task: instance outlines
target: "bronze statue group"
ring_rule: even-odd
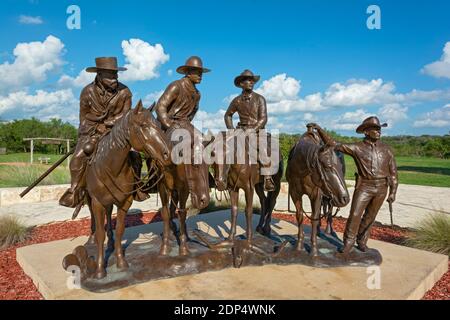
[[[246,202],[245,214],[247,219],[246,240],[251,247],[252,233],[253,195],[255,190],[261,202],[261,216],[257,231],[266,236],[270,236],[270,218],[279,192],[283,170],[283,159],[274,165],[279,167],[275,174],[264,174],[263,168],[275,164],[255,163],[227,164],[223,162],[212,164],[214,177],[210,177],[209,166],[203,161],[199,164],[186,163],[174,164],[170,156],[174,144],[171,140],[171,133],[181,128],[193,135],[196,130],[191,122],[199,108],[200,93],[196,87],[202,80],[202,76],[211,70],[204,68],[200,57],[192,56],[176,71],[185,76],[169,84],[155,105],[146,110],[140,101],[132,110],[132,92],[118,80],[118,72],[126,69],[119,67],[115,57],[96,58],[96,66],[85,70],[96,73],[96,79],[83,89],[80,96],[80,119],[78,141],[70,163],[71,186],[60,199],[60,205],[75,208],[74,217],[83,205],[88,205],[91,212],[93,234],[91,238],[97,245],[96,278],[105,278],[104,246],[105,234],[115,252],[117,267],[125,270],[128,266],[121,243],[125,225],[125,216],[133,200],[142,201],[148,198],[149,191],[155,188],[161,196],[164,227],[160,255],[169,255],[171,233],[179,232],[179,255],[189,255],[189,237],[186,228],[187,200],[190,195],[193,208],[203,209],[209,205],[211,186],[230,193],[232,226],[228,243],[234,240],[238,207],[239,189],[244,190]],[[371,228],[378,212],[386,197],[391,205],[395,200],[398,183],[395,159],[389,147],[380,141],[381,129],[387,124],[381,124],[377,117],[368,117],[355,131],[365,136],[361,142],[347,144],[336,142],[318,124],[310,123],[307,131],[291,149],[286,170],[289,192],[295,206],[298,225],[298,236],[296,250],[304,250],[302,194],[306,194],[311,201],[311,257],[319,255],[317,244],[323,198],[329,199],[330,205],[341,208],[351,201],[344,178],[342,163],[337,152],[347,154],[354,159],[358,172],[342,246],[337,254],[344,259],[354,250],[366,251]],[[252,90],[260,77],[249,70],[245,70],[234,79],[234,85],[242,89],[242,93],[231,101],[223,119],[228,130],[263,131],[267,123],[267,108],[265,98]],[[112,232],[111,217],[114,204],[118,207],[115,240]],[[146,157],[148,173],[145,179],[141,178],[142,154]],[[237,112],[240,122],[234,129],[232,116]],[[177,215],[179,220],[179,229],[173,220]],[[258,152],[267,151],[258,146]],[[327,231],[331,232],[330,224]]]

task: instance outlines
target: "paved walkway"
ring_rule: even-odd
[[[397,199],[393,206],[394,214],[394,224],[404,227],[414,227],[421,219],[430,214],[443,213],[450,214],[450,188],[444,188],[423,186],[407,185],[400,185],[398,190]],[[22,204],[17,204],[0,208],[0,215],[10,214],[19,216],[21,220],[29,225],[39,225],[57,221],[71,220],[73,209],[63,207],[58,205],[57,201],[47,201],[43,202]],[[157,205],[156,195],[152,195],[149,200],[142,202],[134,202],[129,213],[138,213],[142,211],[157,210],[160,206],[160,200]],[[377,217],[377,221],[386,224],[390,224],[390,217],[387,203],[385,203],[381,209]],[[287,211],[288,207],[287,202],[287,195],[282,193],[279,197],[276,206],[276,210],[281,211]],[[350,204],[346,207],[341,209],[338,216],[348,217],[350,208]],[[77,218],[81,218],[89,216],[88,207],[84,207]],[[305,196],[304,208],[307,213],[311,211],[309,202]],[[353,193],[353,186],[348,190],[351,196]],[[291,200],[291,210],[295,209]],[[255,195],[255,204],[259,201]],[[243,202],[243,195],[240,196]]]

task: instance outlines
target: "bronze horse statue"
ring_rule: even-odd
[[[259,163],[252,163],[246,153],[244,163],[238,163],[234,160],[232,164],[226,162],[227,153],[234,151],[226,147],[231,138],[227,138],[225,132],[221,132],[222,137],[219,141],[223,142],[223,151],[220,156],[215,152],[216,159],[213,163],[214,179],[217,190],[222,191],[229,190],[231,203],[231,228],[228,241],[233,241],[236,233],[236,224],[238,209],[239,193],[239,189],[244,190],[246,204],[245,208],[246,220],[246,237],[249,242],[252,238],[253,197],[255,190],[259,198],[261,207],[261,213],[259,222],[256,231],[264,235],[270,235],[271,230],[270,225],[272,212],[275,206],[276,202],[281,186],[281,180],[283,173],[283,160],[280,153],[280,159],[278,165],[278,171],[272,177],[275,186],[275,190],[268,192],[266,197],[264,190],[264,180],[260,173]],[[249,150],[248,142],[245,149]]]
[[[286,178],[289,184],[289,193],[293,201],[296,208],[296,216],[298,224],[298,238],[296,249],[300,251],[303,247],[304,238],[303,225],[303,218],[305,213],[302,206],[302,196],[305,194],[310,198],[312,211],[311,218],[311,249],[310,253],[313,257],[318,255],[317,236],[319,230],[321,205],[323,196],[330,198],[332,206],[342,207],[348,204],[349,200],[349,196],[343,175],[342,166],[332,146],[324,145],[320,146],[303,135],[291,150],[289,154],[288,163],[286,173]]]
[[[117,267],[121,269],[128,269],[128,264],[123,254],[122,239],[125,227],[125,216],[132,203],[135,190],[136,180],[135,173],[131,165],[130,156],[131,148],[139,152],[144,152],[147,157],[152,157],[160,169],[170,165],[170,146],[163,133],[150,111],[144,108],[140,100],[135,108],[128,111],[122,118],[117,121],[111,131],[98,142],[97,148],[90,159],[85,173],[86,193],[86,198],[91,214],[94,218],[95,224],[95,238],[97,246],[97,260],[95,277],[99,279],[106,276],[104,252],[105,230],[105,216],[108,220],[108,234],[111,242],[112,238],[111,215],[114,204],[118,209],[117,215],[116,238],[114,245]]]
[[[203,151],[203,145],[192,143],[190,161],[182,161],[178,163],[173,163],[165,170],[163,178],[157,178],[157,185],[162,204],[161,214],[164,222],[163,237],[159,255],[167,255],[171,252],[170,243],[171,231],[177,236],[178,232],[177,227],[173,220],[177,213],[180,225],[179,231],[179,255],[184,256],[189,254],[188,244],[189,238],[186,226],[186,222],[187,210],[186,206],[189,195],[191,199],[191,207],[202,210],[209,205],[210,198],[209,189],[209,167],[204,160],[202,154],[200,163],[195,163],[194,158],[200,154],[197,153]],[[170,131],[164,133],[171,142]],[[151,159],[147,159],[147,166],[148,166]],[[192,136],[193,131],[188,130]],[[173,143],[172,148],[177,144]]]

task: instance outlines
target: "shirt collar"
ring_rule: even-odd
[[[379,142],[379,140],[375,141],[376,142],[372,142],[368,139],[366,138],[365,137],[364,142],[372,146],[378,146]]]

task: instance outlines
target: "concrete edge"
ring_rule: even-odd
[[[55,297],[49,287],[45,285],[45,281],[42,280],[39,275],[34,272],[34,268],[30,266],[25,262],[27,260],[22,257],[22,252],[21,248],[17,248],[19,249],[16,249],[16,260],[22,269],[25,274],[31,279],[39,292],[43,297],[46,300],[55,300]]]
[[[446,255],[442,255],[442,261],[420,282],[420,286],[418,286],[415,290],[411,292],[407,299],[408,300],[420,300],[423,298],[427,291],[431,290],[434,286],[442,277],[448,270],[448,263],[449,259]]]

